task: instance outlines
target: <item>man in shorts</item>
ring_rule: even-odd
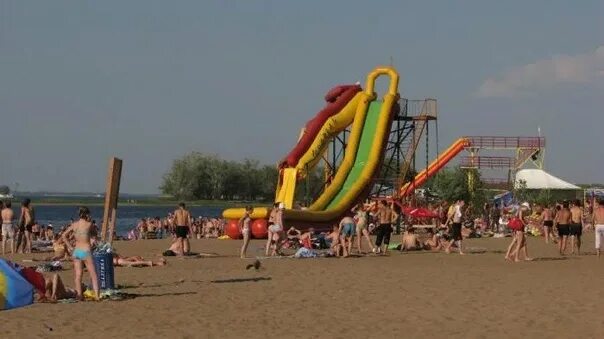
[[[571,217],[571,221],[569,227],[569,235],[571,238],[571,254],[574,254],[575,250],[575,243],[577,250],[577,254],[580,255],[581,240],[583,225],[582,217],[583,213],[579,200],[574,200],[570,209]]]
[[[388,250],[388,246],[390,243],[390,235],[392,232],[392,211],[385,200],[381,200],[378,212],[378,220],[380,221],[380,225],[377,227],[375,241],[376,253],[382,252],[382,241],[384,244],[384,248],[383,252],[385,255]]]
[[[5,255],[5,248],[7,240],[9,240],[10,254],[15,253],[15,229],[13,223],[14,213],[11,207],[11,202],[7,201],[1,208],[2,226],[1,232],[2,236],[2,254]]]
[[[174,213],[174,217],[176,226],[175,228],[175,232],[177,239],[177,245],[181,251],[181,255],[185,255],[189,253],[190,249],[190,245],[189,241],[187,237],[190,232],[191,222],[191,216],[184,203],[180,202],[178,209]]]
[[[459,254],[463,255],[462,242],[463,237],[462,236],[462,215],[463,217],[462,209],[465,203],[463,200],[458,200],[454,206],[453,210],[448,220],[447,219],[447,224],[452,220],[451,231],[451,241],[446,248],[446,252],[450,254],[450,247],[456,242],[459,250]]]
[[[343,249],[343,256],[348,257],[351,252],[353,239],[355,232],[355,228],[356,228],[354,220],[352,217],[346,216],[341,221],[339,224],[339,228],[340,238]]]

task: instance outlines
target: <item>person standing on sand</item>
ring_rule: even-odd
[[[240,258],[246,258],[246,254],[249,243],[251,230],[251,215],[253,212],[253,207],[247,206],[243,217],[240,219],[238,224],[243,237],[243,243],[240,252]]]
[[[79,220],[70,225],[62,236],[63,241],[67,247],[69,252],[73,254],[74,279],[77,298],[83,300],[82,291],[82,286],[83,264],[89,272],[96,300],[100,299],[98,280],[96,269],[92,258],[91,247],[91,237],[90,233],[92,223],[89,209],[83,206],[79,208]],[[75,239],[75,247],[71,246],[68,235],[72,232]]]
[[[182,202],[178,204],[178,209],[174,213],[175,225],[176,223],[175,232],[176,236],[178,245],[182,255],[187,255],[190,250],[190,245],[189,241],[187,237],[190,232],[191,222],[191,216],[189,212],[186,208],[186,204]]]
[[[553,228],[553,217],[551,208],[549,204],[546,204],[542,212],[543,224],[544,233],[545,239],[546,244],[549,244],[550,238],[551,233]]]
[[[27,198],[22,201],[19,223],[19,235],[17,241],[17,251],[22,246],[21,253],[31,253],[32,241],[32,228],[35,222],[35,215],[33,207],[29,198]]]
[[[569,235],[571,238],[571,254],[575,254],[575,243],[577,250],[577,254],[580,255],[581,241],[582,232],[583,228],[583,222],[582,218],[583,212],[579,200],[572,201],[572,207],[570,208],[571,218],[569,229]]]
[[[356,243],[357,249],[359,254],[363,254],[362,249],[361,242],[361,238],[365,238],[368,244],[372,251],[376,251],[371,241],[367,227],[368,227],[368,214],[362,201],[350,211],[355,212],[356,224]]]
[[[451,246],[455,243],[457,244],[460,255],[463,255],[462,242],[462,215],[463,217],[462,209],[465,203],[463,200],[459,200],[453,205],[453,209],[451,213],[447,213],[450,215],[446,223],[452,222],[451,227],[451,240],[445,249],[446,253],[450,253]]]
[[[569,235],[570,231],[571,212],[569,210],[569,203],[566,201],[564,201],[560,210],[556,214],[555,221],[554,223],[558,230],[559,238],[559,252],[561,256],[565,254],[567,239]]]
[[[598,205],[593,211],[593,224],[595,228],[595,246],[598,259],[600,257],[602,240],[604,240],[604,199],[599,201],[598,200]]]
[[[284,203],[275,202],[269,216],[268,227],[268,233],[266,246],[265,251],[265,255],[269,257],[269,250],[273,247],[271,254],[278,254],[280,250],[282,235],[284,229],[283,218]]]
[[[5,201],[7,202],[0,205],[1,210],[2,224],[2,254],[5,255],[5,246],[8,238],[10,238],[9,242],[10,250],[11,254],[15,253],[15,229],[13,223],[14,213],[11,207],[11,201]]]
[[[392,228],[391,224],[392,218],[392,211],[385,200],[381,200],[377,214],[378,214],[379,225],[376,232],[376,253],[382,253],[386,254],[390,240],[390,236],[392,232]],[[382,252],[382,242],[385,244],[384,248]]]

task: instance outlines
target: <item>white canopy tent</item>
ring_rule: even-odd
[[[562,190],[580,190],[580,187],[565,181],[548,173],[541,169],[523,169],[516,172],[515,187],[518,188],[521,182],[526,182],[526,189],[539,189]]]

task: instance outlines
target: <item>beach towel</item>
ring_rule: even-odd
[[[294,256],[296,258],[314,258],[318,256],[316,252],[313,250],[303,247],[299,249],[298,249]]]

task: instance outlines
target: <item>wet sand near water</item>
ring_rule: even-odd
[[[38,304],[15,310],[0,312],[2,338],[111,338],[120,336],[126,338],[359,338],[399,337],[500,338],[540,337],[547,338],[601,338],[604,334],[604,257],[599,261],[593,253],[593,233],[586,233],[584,239],[589,255],[559,258],[555,245],[546,245],[541,238],[529,238],[529,253],[538,260],[514,264],[504,261],[503,254],[511,238],[466,240],[470,254],[464,255],[424,252],[404,253],[393,252],[387,257],[370,256],[344,259],[333,258],[311,259],[265,259],[259,271],[245,269],[253,260],[238,259],[239,240],[192,240],[192,252],[217,253],[217,257],[189,258],[168,258],[168,266],[156,268],[116,268],[116,283],[123,287],[123,291],[138,295],[135,299],[120,301],[85,302],[70,304]],[[171,240],[145,240],[130,242],[116,242],[120,255],[141,255],[147,258],[155,256],[169,246]],[[262,255],[263,241],[252,241],[248,255]],[[68,286],[72,286],[72,269],[60,273]],[[25,255],[8,256],[19,261]],[[35,254],[40,259],[48,254]]]

